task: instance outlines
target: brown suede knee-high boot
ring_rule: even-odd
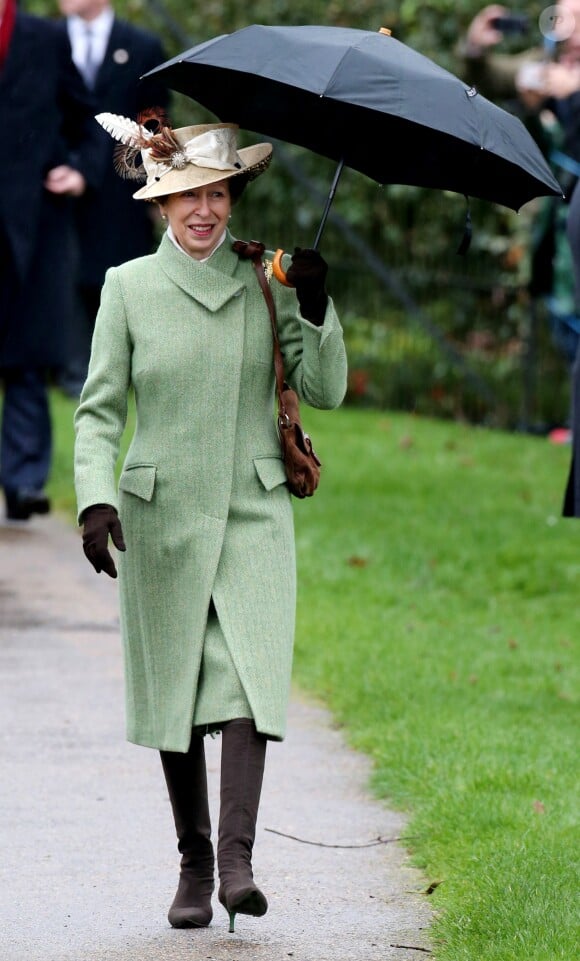
[[[208,800],[206,767],[203,737],[193,734],[188,754],[160,751],[161,759],[173,812],[181,861],[179,882],[176,894],[168,913],[168,920],[174,928],[183,928],[208,926],[212,918],[211,896],[214,889],[214,857],[211,839],[211,827]]]
[[[222,733],[220,812],[218,840],[219,900],[229,913],[230,921],[230,933],[234,931],[235,913],[257,916],[265,914],[267,910],[267,899],[254,883],[251,862],[263,776],[267,738],[257,733],[253,720],[242,718],[231,721],[224,725]]]

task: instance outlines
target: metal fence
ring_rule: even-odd
[[[570,361],[554,338],[546,305],[529,295],[524,271],[509,272],[498,267],[500,257],[492,250],[480,251],[476,245],[462,258],[445,241],[418,255],[409,247],[385,243],[375,250],[334,207],[329,212],[333,257],[331,283],[345,327],[350,369],[349,403],[413,411],[434,416],[451,417],[503,428],[542,433],[567,423],[570,391]],[[276,156],[312,207],[315,223],[326,196],[309,178],[298,161],[277,144]],[[283,236],[288,235],[288,222],[272,226]],[[396,202],[389,198],[392,216],[397,217]]]

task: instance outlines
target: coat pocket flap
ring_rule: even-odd
[[[254,458],[254,464],[258,475],[265,489],[269,491],[281,484],[286,483],[287,479],[284,464],[281,457],[273,456],[265,456]]]
[[[155,483],[157,466],[148,464],[139,464],[125,467],[120,477],[119,484],[119,489],[125,492],[133,494],[147,501],[151,501],[153,495]]]

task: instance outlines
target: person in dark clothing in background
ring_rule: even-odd
[[[113,162],[114,143],[95,121],[109,159],[100,186],[88,188],[76,205],[77,261],[77,302],[69,335],[69,359],[59,377],[59,385],[68,394],[78,398],[86,376],[93,330],[106,270],[131,259],[151,253],[154,246],[157,212],[153,205],[139,204],[132,199],[134,184],[116,175]],[[144,109],[153,105],[168,111],[170,97],[166,85],[152,79],[140,81],[140,77],[168,58],[158,37],[117,17],[109,0],[59,0],[59,8],[64,17],[59,26],[69,36],[73,59],[92,93],[97,113],[106,112],[135,118]]]
[[[51,423],[47,389],[49,373],[64,360],[65,319],[71,306],[70,251],[74,197],[80,196],[89,184],[98,184],[107,159],[94,119],[94,106],[72,61],[68,41],[54,22],[20,13],[14,0],[0,0],[0,126],[5,138],[0,196],[0,382],[4,391],[0,440],[0,483],[4,493],[7,519],[25,521],[34,513],[45,514],[51,507],[44,488],[50,471],[52,448]]]
[[[580,518],[580,348],[576,354],[572,370],[571,409],[571,461],[564,496],[564,500],[562,513],[564,517],[575,518]],[[580,188],[577,184],[570,202],[567,223],[567,234],[572,255],[574,284],[577,308],[580,315]]]

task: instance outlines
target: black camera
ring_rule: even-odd
[[[494,17],[490,22],[491,26],[503,33],[516,34],[525,34],[529,28],[529,17],[524,14],[519,14],[514,13],[503,16]]]

